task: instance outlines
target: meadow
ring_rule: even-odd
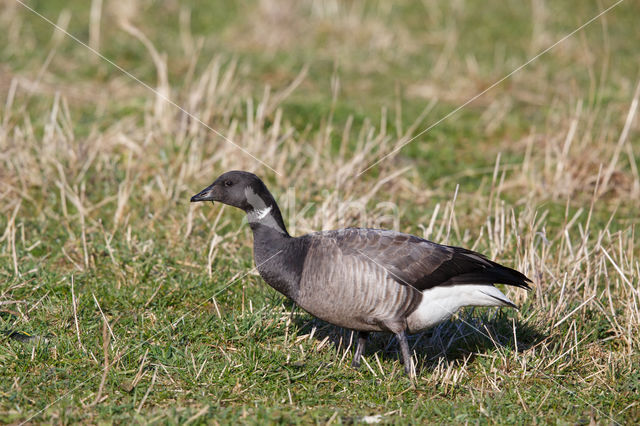
[[[640,159],[638,3],[630,1],[487,1],[245,0],[241,1],[5,0],[0,13],[0,423],[159,423],[178,424],[279,423],[477,423],[636,424],[640,422],[640,240]],[[374,334],[359,371],[350,367],[354,341],[351,333],[312,318],[265,284],[254,269],[251,232],[241,212],[215,204],[189,204],[189,198],[226,170],[247,169],[261,176],[275,194],[292,235],[350,226],[393,228],[438,242],[471,248],[526,274],[535,282],[531,291],[503,288],[520,309],[465,309],[440,326],[409,338],[419,374],[414,382],[405,376],[391,335]]]

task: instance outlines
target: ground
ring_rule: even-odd
[[[377,421],[392,423],[638,423],[640,419],[639,291],[640,139],[637,22],[640,6],[632,1],[362,1],[241,1],[7,0],[0,11],[0,377],[0,422],[48,422],[229,423],[233,422],[342,423]],[[264,284],[253,268],[251,233],[240,212],[217,205],[190,205],[189,198],[230,168],[257,172],[275,193],[292,234],[350,226],[389,227],[440,242],[472,248],[533,278],[533,290],[503,289],[521,309],[467,309],[436,328],[410,338],[419,373],[414,383],[403,374],[395,341],[387,334],[374,334],[359,371],[349,366],[354,349],[351,333],[314,319]]]

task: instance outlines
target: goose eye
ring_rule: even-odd
[[[224,185],[228,187],[232,186],[233,184],[233,182],[229,180],[225,180],[227,181],[224,181]]]

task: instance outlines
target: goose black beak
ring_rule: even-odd
[[[211,202],[215,201],[215,198],[213,192],[213,185],[210,186],[204,189],[195,195],[191,197],[190,202],[211,201]]]

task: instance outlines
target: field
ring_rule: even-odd
[[[630,1],[382,1],[246,0],[242,1],[6,0],[0,11],[0,422],[5,423],[328,423],[640,423],[640,232],[639,3]],[[241,212],[218,204],[190,204],[188,199],[224,171],[245,169],[260,175],[275,194],[292,235],[347,226],[394,228],[439,242],[471,248],[526,274],[535,282],[531,291],[503,288],[520,309],[465,309],[440,326],[409,338],[419,372],[415,382],[404,376],[393,337],[374,334],[359,371],[349,366],[353,353],[352,333],[314,319],[265,284],[254,269],[251,232]]]

